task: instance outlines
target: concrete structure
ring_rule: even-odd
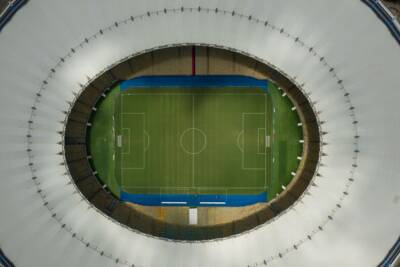
[[[397,41],[369,7],[360,1],[297,0],[283,1],[211,1],[207,0],[171,1],[111,1],[101,0],[77,1],[43,0],[29,2],[15,15],[0,34],[0,78],[1,82],[0,113],[0,245],[5,254],[18,266],[235,266],[376,266],[397,240],[400,230],[400,151],[398,141],[400,122],[398,110],[400,53]],[[311,186],[305,195],[288,210],[276,219],[249,232],[222,240],[190,243],[161,240],[129,230],[110,220],[91,206],[77,191],[66,172],[60,145],[66,110],[82,86],[113,64],[147,49],[171,45],[200,43],[237,50],[276,67],[298,83],[318,112],[323,140],[323,156]]]

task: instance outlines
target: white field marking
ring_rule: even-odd
[[[273,157],[273,161],[271,165],[271,174],[273,173],[275,168],[275,164],[274,149],[276,145],[275,143],[275,139],[276,129],[277,129],[279,124],[279,120],[276,120],[276,119],[278,115],[275,108],[272,97],[271,96],[271,101],[273,110],[272,119],[272,128],[271,143],[271,147],[270,152],[271,150],[271,156]],[[272,182],[273,176],[271,175],[270,183],[270,187],[272,186]]]
[[[129,112],[123,112],[122,115],[143,115],[144,117],[145,113],[141,113]]]
[[[122,146],[122,153],[123,155],[127,155],[130,154],[131,148],[131,139],[130,141],[131,135],[131,129],[129,128],[122,128],[122,132],[121,139],[125,136],[124,135],[124,131],[127,132],[128,132],[126,136],[127,136],[128,140],[128,145]],[[126,147],[128,148],[128,152],[124,151],[125,146]],[[121,140],[121,144],[122,144],[122,140]]]
[[[265,145],[266,143],[266,148],[269,148],[270,146],[270,136],[268,135],[265,136],[265,143],[266,141]]]
[[[242,164],[241,168],[244,169],[244,150],[245,144],[244,135],[243,133],[243,146],[242,159],[241,164],[242,162],[241,166]],[[245,113],[242,113],[242,119],[241,117],[242,121],[242,130],[244,134],[244,114]]]
[[[209,205],[224,205],[227,203],[225,202],[200,202],[200,204]]]
[[[115,114],[113,114],[112,119],[112,131],[114,139],[116,135],[115,123],[116,125],[115,118]],[[115,147],[112,152],[113,152],[112,155],[112,159],[115,165],[115,161],[116,153],[117,149]],[[107,183],[105,184],[112,184],[110,183],[111,181],[111,176],[108,176],[107,179]],[[113,174],[116,175],[116,173]],[[115,143],[115,140],[114,141]]]
[[[183,187],[185,188],[179,187],[159,187],[158,190],[159,188],[159,192],[160,196],[162,194],[168,194],[167,192],[171,191],[172,190],[176,191],[180,191],[180,194],[184,193],[185,194],[189,194],[190,192],[190,187]]]
[[[270,168],[266,168],[268,167],[267,158],[267,150],[265,147],[265,160],[264,164],[265,168],[264,175],[264,187],[267,187],[267,174]],[[267,94],[265,94],[264,97],[264,111],[265,115],[264,120],[265,118],[264,125],[265,131],[264,133],[266,136],[267,132]]]
[[[142,139],[143,145],[143,166],[141,167],[125,167],[121,165],[121,169],[124,170],[142,170],[146,168],[146,162],[145,151],[146,153],[145,146],[146,136],[147,135],[143,134],[143,141]],[[133,113],[127,112],[129,113],[124,113],[120,116],[125,115],[138,115],[142,116],[143,126],[143,131],[145,131],[145,122],[146,116],[145,118],[145,113]],[[124,153],[122,153],[122,163],[124,159],[123,157]],[[123,120],[122,123],[123,125]],[[122,129],[124,129],[123,127]],[[122,179],[121,180],[122,182]]]
[[[195,127],[195,97],[196,96],[192,95],[192,129],[193,127],[192,134],[192,152],[193,154],[194,153],[195,145],[195,139],[194,141],[195,135],[194,129]],[[195,157],[192,153],[192,187],[196,186],[195,185]],[[204,136],[204,137],[206,141],[206,137],[204,133],[203,132]],[[182,146],[182,141],[181,144]]]
[[[225,95],[238,96],[249,95],[260,96],[264,95],[265,98],[266,96],[265,92],[264,94],[256,93],[211,93],[207,94],[201,93],[153,93],[150,94],[148,93],[124,93],[126,94],[121,94],[121,96],[139,96],[137,95],[145,96],[166,95]],[[264,189],[267,187],[202,187],[205,188],[224,188],[231,189],[229,188],[236,189]],[[123,100],[121,100],[121,116],[122,117],[123,114],[132,114],[128,112],[124,113],[122,112],[123,108]],[[243,146],[241,150],[245,150],[244,149],[244,136],[243,138]],[[121,177],[122,185],[123,183],[123,176],[121,172],[122,179]],[[242,152],[242,164],[243,162],[243,156],[244,158],[243,151]],[[146,186],[142,188],[154,188],[150,187]],[[120,168],[123,169],[132,169],[130,168]],[[262,113],[253,113],[256,114],[264,114]],[[244,127],[242,125],[242,133]],[[242,117],[242,124],[244,123]],[[127,188],[131,188],[128,185]],[[159,188],[161,187],[153,187],[155,188]],[[251,113],[245,113],[248,114],[253,114]],[[242,112],[242,116],[243,118],[243,114]],[[121,118],[121,122],[122,122],[122,118]],[[262,168],[259,169],[262,170]]]
[[[265,134],[264,134],[261,135],[260,132],[261,129],[262,131],[263,129],[264,133],[266,132],[266,129],[264,128],[258,128],[257,131],[257,154],[262,155],[266,155],[266,149],[263,150],[265,151],[260,151],[261,146],[259,141],[260,141],[261,136],[265,136]],[[263,148],[265,148],[264,146]]]
[[[236,144],[239,149],[242,153],[244,152],[243,149],[243,139],[240,138],[243,138],[243,130],[241,130],[237,136],[236,140]],[[240,140],[242,140],[242,144],[241,145]]]
[[[232,88],[247,88],[254,89],[254,86],[246,85],[229,85],[231,86],[227,86],[225,87]],[[141,89],[150,87],[147,85],[143,85],[141,86],[136,86],[133,88],[139,88]],[[157,86],[159,87],[155,87],[158,88],[169,88],[172,86]],[[127,90],[132,90],[132,88],[127,88],[129,89],[123,89],[125,90],[124,93]],[[206,88],[211,88],[206,86],[205,87]],[[199,88],[204,88],[204,87],[198,87]]]
[[[180,136],[180,145],[183,151],[189,155],[195,155],[199,154],[204,151],[204,150],[207,146],[207,137],[205,133],[201,130],[197,128],[187,128]],[[193,143],[192,148],[194,151],[194,132],[197,131],[201,133],[204,138],[204,143],[200,150],[196,152],[192,152],[187,150],[183,144],[183,138],[186,133],[190,131],[192,131],[192,137]]]
[[[245,118],[247,115],[262,115],[266,116],[266,114],[264,113],[242,113],[242,129],[244,134],[243,135],[243,145],[242,162],[242,170],[264,170],[265,173],[266,169],[266,166],[263,167],[265,168],[255,168],[245,167],[245,154],[244,156],[245,148],[245,134],[244,130]]]
[[[167,96],[174,95],[226,95],[235,96],[252,95],[259,96],[264,95],[266,94],[254,93],[154,93],[150,94],[148,93],[126,93],[128,94],[124,94],[124,96],[154,96],[159,95],[163,96],[163,95]]]
[[[120,95],[125,96],[156,96],[161,95],[161,96],[165,95],[166,96],[175,95],[179,96],[180,95],[192,95],[193,97],[193,128],[195,128],[194,115],[194,96],[197,95],[219,95],[240,96],[247,95],[262,96],[267,94],[263,93],[264,94],[256,93],[210,93],[208,94],[200,93],[151,93],[153,94],[146,93],[125,93]],[[205,137],[205,143],[203,147],[200,152],[194,153],[192,153],[188,151],[181,145],[185,152],[192,155],[192,165],[193,175],[192,173],[193,179],[192,177],[193,187],[194,185],[194,178],[195,174],[194,165],[194,155],[197,154],[201,153],[205,148],[207,144],[207,140],[205,134],[199,129],[202,132]],[[192,151],[194,151],[194,131],[193,134],[193,147]],[[124,114],[132,114],[128,112],[127,112],[123,113]],[[242,149],[238,148],[242,151],[242,156],[243,154],[243,147]],[[121,110],[123,110],[122,107],[122,103],[121,106]],[[121,114],[122,115],[122,111]]]
[[[122,148],[118,151],[120,151],[120,169],[121,183],[121,187],[124,188],[125,188],[124,183],[124,177],[122,168],[123,162],[122,157]],[[121,93],[119,94],[120,100],[120,126],[122,129],[123,125],[122,115],[123,107],[123,94]]]
[[[121,148],[122,144],[122,135],[118,135],[117,138],[117,147]]]

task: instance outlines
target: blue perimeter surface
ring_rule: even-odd
[[[218,87],[253,87],[260,88],[267,91],[268,85],[268,80],[261,80],[246,76],[234,75],[199,75],[197,76],[145,76],[125,81],[120,84],[120,90],[122,91],[127,89],[140,88],[145,88],[152,89],[150,88],[171,87],[197,88]]]
[[[228,206],[233,207],[244,206],[267,201],[267,193],[265,192],[255,195],[225,195],[203,194],[196,195],[194,194],[136,194],[127,193],[121,190],[120,200],[148,206]]]
[[[251,77],[236,75],[199,75],[197,76],[144,76],[122,82],[120,85],[120,91],[137,88],[169,88],[173,87],[194,88],[221,87],[260,88],[267,91],[268,87],[268,80],[259,80]],[[207,194],[134,194],[125,192],[121,190],[120,195],[120,200],[148,206],[228,206],[233,207],[250,205],[260,202],[266,202],[268,198],[267,193],[263,192],[259,194],[249,195],[229,195]]]

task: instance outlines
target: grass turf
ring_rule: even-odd
[[[199,89],[137,89],[120,92],[119,87],[114,88],[100,104],[92,122],[89,138],[92,163],[100,178],[115,195],[119,196],[121,189],[131,193],[148,193],[165,194],[170,193],[253,194],[266,190],[271,198],[282,191],[281,186],[289,183],[292,178],[291,174],[298,166],[297,156],[301,155],[302,147],[298,140],[302,138],[302,129],[296,125],[299,121],[296,113],[291,110],[292,105],[287,97],[283,97],[274,84],[270,82],[268,94],[259,89],[240,89],[236,88],[202,89],[200,94]],[[261,151],[266,139],[258,137],[268,135],[273,136],[271,149]],[[122,147],[116,147],[117,135],[122,135]],[[266,115],[242,115],[246,113],[266,113]],[[203,151],[205,135],[207,143]],[[245,170],[252,167],[259,170]],[[148,96],[154,93],[159,95]],[[274,130],[272,134],[272,123]]]
[[[165,89],[134,89],[121,92],[116,117],[116,135],[121,135],[122,143],[116,154],[116,176],[122,189],[126,192],[140,194],[146,193],[155,194],[253,194],[265,191],[270,177],[269,167],[270,155],[265,146],[265,136],[272,128],[266,124],[273,121],[264,114],[272,108],[268,103],[269,95],[260,89],[219,88],[215,89],[206,88],[198,89],[167,88]]]
[[[106,98],[101,101],[98,105],[97,110],[92,119],[92,127],[89,128],[89,143],[88,150],[90,155],[92,155],[91,163],[94,170],[98,171],[98,176],[103,183],[106,184],[112,193],[119,197],[120,188],[115,177],[115,142],[114,119],[114,112],[116,101],[119,96],[119,88],[117,87],[109,92]]]
[[[271,198],[283,191],[282,186],[283,184],[285,186],[289,184],[293,177],[290,172],[296,172],[299,162],[297,157],[302,155],[303,145],[299,142],[303,137],[302,128],[297,125],[300,121],[297,112],[292,110],[293,104],[287,96],[282,96],[283,92],[274,84],[271,81],[268,88],[272,99],[272,104],[274,108],[273,117],[273,140],[272,154],[274,159],[272,174],[273,177],[271,187],[269,194]]]

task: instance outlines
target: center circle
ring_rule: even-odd
[[[209,47],[195,47],[199,55],[206,55],[207,60],[196,63],[200,69],[208,70],[204,75],[188,76],[171,66],[169,58],[177,60],[179,66],[187,63],[187,55],[193,51],[193,47],[172,47],[149,52],[145,57],[138,56],[126,60],[137,60],[141,75],[137,76],[136,69],[130,71],[126,67],[130,61],[125,61],[92,81],[77,98],[69,114],[64,133],[65,160],[76,186],[91,204],[104,213],[111,198],[118,212],[109,216],[125,226],[156,237],[178,240],[212,240],[238,234],[265,223],[278,216],[298,199],[307,188],[316,170],[320,149],[318,121],[301,90],[287,78],[269,66],[233,52]],[[217,58],[228,53],[230,59],[241,58],[241,61],[227,60],[228,71],[226,75],[218,75]],[[191,225],[186,207],[200,207],[205,211],[198,214],[198,225]],[[117,73],[121,77],[132,77],[112,85],[96,88]],[[256,66],[255,73],[262,66],[266,72],[257,78],[248,75],[248,66]],[[93,112],[82,113],[81,103],[94,103]],[[88,173],[96,171],[96,175],[82,178],[83,163]],[[98,195],[102,199],[93,198],[92,192],[105,184]],[[159,69],[148,67],[148,57],[154,58],[150,66],[163,66]],[[167,77],[162,74],[164,69],[171,69],[171,75]],[[131,216],[143,218],[140,220],[128,220]],[[235,86],[240,81],[245,82],[246,86]],[[303,127],[307,127],[308,134],[303,136]],[[247,227],[235,227],[238,221]],[[233,213],[227,206],[237,207]],[[171,233],[170,225],[178,230]],[[89,124],[77,123],[85,119]],[[277,82],[268,80],[271,75]],[[154,212],[154,205],[161,212]],[[90,141],[82,145],[82,140]]]
[[[207,138],[205,133],[201,130],[197,128],[188,128],[181,134],[180,139],[180,145],[183,151],[188,154],[193,155],[199,154],[206,148],[207,144]]]

